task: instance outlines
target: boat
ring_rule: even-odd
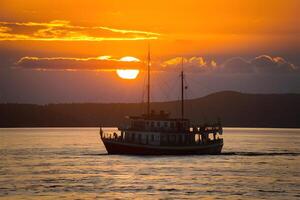
[[[116,129],[107,129],[100,127],[100,137],[108,153],[108,154],[129,155],[208,155],[206,154],[216,155],[221,153],[223,145],[223,137],[222,139],[223,129],[220,120],[213,123],[206,123],[198,125],[192,124],[189,119],[184,117],[184,82],[183,59],[182,59],[181,82],[181,117],[175,118],[171,118],[169,113],[162,111],[157,113],[153,110],[151,110],[150,97],[150,68],[151,64],[150,57],[150,50],[148,50],[148,63],[147,61],[148,70],[147,77],[148,81],[147,88],[147,113],[140,116],[131,116],[127,117],[129,122],[127,126]]]

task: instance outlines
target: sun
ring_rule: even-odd
[[[137,58],[130,56],[124,56],[126,57],[122,57],[120,60],[120,61],[131,62],[137,62],[141,61]]]
[[[136,79],[136,78],[138,75],[140,71],[141,70],[135,69],[117,69],[116,72],[119,77],[123,79]],[[126,56],[119,59],[119,60],[123,62],[139,62],[141,61],[137,58],[130,56]]]
[[[116,72],[119,77],[123,79],[134,79],[138,76],[139,72],[139,70],[135,69],[117,69]]]

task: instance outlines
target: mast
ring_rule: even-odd
[[[147,80],[148,78],[147,91],[147,115],[149,119],[150,117],[150,64],[151,66],[150,59],[151,59],[150,56],[150,45],[148,42],[148,59],[147,64],[148,72],[148,76]]]
[[[181,73],[181,118],[184,119],[184,76],[183,67],[183,63],[184,61],[182,56],[182,61],[181,66],[182,64],[181,68],[182,66]]]

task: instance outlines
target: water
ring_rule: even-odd
[[[107,155],[104,146],[99,140],[98,129],[90,128],[67,129],[55,128],[47,128],[43,129],[0,129],[0,151],[1,155],[0,172],[0,199],[132,199],[232,199],[300,199],[300,129],[225,129],[223,155],[213,156],[148,156],[144,157],[138,156],[129,156]]]

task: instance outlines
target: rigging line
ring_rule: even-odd
[[[189,95],[189,94],[195,98],[197,98],[197,94],[194,90],[190,85],[192,85],[187,80],[186,78],[185,80],[185,84],[186,84],[188,88],[186,92],[186,95]],[[190,104],[186,104],[187,110],[188,112],[186,113],[193,113],[193,108],[192,104],[193,105],[191,101]],[[200,114],[198,115],[203,116],[203,114],[201,110],[197,112]],[[198,123],[197,119],[195,122],[196,123]],[[188,100],[188,96],[186,97]],[[190,80],[192,79],[187,79],[189,80]]]
[[[177,83],[179,83],[180,77],[181,76],[176,76],[176,78],[172,80],[171,85],[169,88],[169,91],[171,95],[174,91],[175,87],[179,86],[178,85]]]
[[[153,87],[155,87],[155,90],[162,94],[164,97],[166,101],[171,100],[170,97],[172,96],[175,86],[177,86],[177,82],[180,77],[179,76],[177,77],[176,75],[176,79],[174,79],[169,83],[171,83],[171,87],[168,83],[168,82],[163,79],[156,79],[155,83],[160,82],[157,84],[153,84]],[[160,87],[157,85],[164,85],[164,87]]]
[[[179,87],[179,83],[181,78],[180,74],[179,76],[175,76],[176,78],[171,81],[171,86],[169,90],[171,95],[173,93],[174,93],[174,97],[175,97],[173,100],[169,99],[172,101],[178,102],[174,104],[173,105],[171,109],[174,110],[174,116],[178,116],[179,118],[180,114],[180,108],[179,110],[180,106],[178,105],[177,105],[181,98],[181,94],[176,92],[175,94],[174,92],[175,88]],[[176,97],[177,95],[177,99]]]
[[[186,84],[185,95],[187,96],[185,96],[188,100],[188,97],[195,98],[197,97],[196,94],[191,86],[191,85],[187,79],[185,79],[185,86]]]
[[[176,88],[178,88],[180,84],[180,78],[181,80],[180,76],[175,76],[177,77],[173,82],[172,88],[170,90],[171,93],[174,93],[175,89]],[[177,91],[174,96],[176,95],[180,95],[180,92],[177,92],[180,90],[176,90]],[[177,100],[179,100],[178,98]]]
[[[142,94],[140,108],[141,112],[144,113],[144,108],[145,98],[145,94],[146,86],[145,88],[146,83],[146,79],[144,74],[143,79]]]
[[[206,120],[203,113],[201,109],[198,111],[197,111],[200,117],[201,116],[202,116],[199,122],[199,119],[195,121],[193,122],[197,124],[197,123],[201,123],[205,121]],[[197,93],[192,89],[194,88],[190,87],[188,82],[187,81],[189,91],[191,94],[192,95],[196,98],[197,98]],[[190,104],[187,105],[190,105],[188,108],[191,113],[193,113],[193,111],[192,107],[193,103],[191,101]],[[188,79],[191,80],[193,79]]]
[[[165,99],[167,100],[169,97],[168,93],[165,91],[164,87],[158,87],[161,92],[164,96]]]
[[[188,97],[187,94],[188,96],[189,84],[188,82],[185,77],[184,82],[184,87],[185,85],[184,90],[184,94],[186,98]],[[185,76],[186,78],[186,75]]]
[[[170,86],[167,81],[166,81],[163,79],[157,79],[166,87],[161,87],[159,88],[164,94],[166,98],[166,100],[170,100],[170,97],[174,88],[174,82],[175,84],[174,80],[173,79],[173,84],[171,85],[173,85],[171,88]],[[175,82],[176,81],[178,80],[175,80]]]
[[[162,99],[161,99],[162,101],[167,100],[169,100],[169,96],[165,89],[163,88],[165,87],[158,87],[162,84],[153,84],[154,91],[157,91],[158,93],[163,95]],[[164,82],[162,81],[164,80],[161,80],[157,79],[157,81],[163,84],[167,84]]]
[[[155,83],[158,83],[156,84],[152,84],[153,86],[154,89],[155,87],[155,91],[162,93],[165,91],[162,91],[162,87],[158,87],[161,85],[161,80],[159,79],[155,79]]]
[[[191,84],[186,80],[185,84],[187,85],[186,96],[187,102],[186,106],[187,114],[190,114],[192,117],[193,109],[193,104],[192,102],[194,101],[190,101],[188,100],[192,100],[192,99],[197,97],[197,96],[192,87],[191,88]],[[201,111],[197,111],[200,112],[201,114]],[[191,97],[190,99],[188,98]],[[195,122],[194,120],[193,123]]]
[[[178,92],[177,95],[178,95],[177,98],[177,105],[175,111],[176,109],[176,116],[180,117],[181,115],[181,105],[180,107],[181,101],[181,92]],[[181,82],[181,74],[175,77],[178,77],[175,79],[175,83],[174,86],[179,87]],[[178,91],[180,90],[175,90]]]
[[[143,77],[143,80],[142,93],[141,103],[144,103],[145,101],[145,94],[146,86],[145,88],[146,83],[146,79],[144,75]]]
[[[198,80],[194,80],[196,79],[191,77],[191,79],[190,80],[197,84],[204,89],[208,91],[213,90],[212,88],[207,86],[207,85],[204,84],[206,83],[202,83],[201,81],[201,84]]]
[[[184,85],[185,85],[184,90],[184,94],[186,101],[185,107],[186,109],[186,114],[188,117],[189,113],[191,113],[191,109],[192,109],[189,103],[189,92],[192,92],[192,90],[188,81],[187,74],[185,74]]]
[[[169,96],[166,91],[167,90],[171,89],[170,88],[170,87],[166,81],[162,79],[158,81],[160,81],[163,85],[164,84],[165,87],[161,87],[161,91],[162,89],[166,94],[167,98]]]
[[[176,116],[180,117],[181,113],[181,105],[180,107],[181,101],[181,95],[179,92],[177,98],[177,103],[175,104],[176,108],[174,109],[176,112]]]
[[[147,115],[149,119],[150,117],[150,108],[151,110],[150,105],[151,98],[150,95],[150,84],[151,78],[150,80],[151,71],[150,66],[151,68],[151,62],[150,47],[150,43],[148,40],[148,50],[147,65]]]
[[[187,83],[188,88],[186,93],[188,96],[190,92],[190,97],[195,98],[197,97],[196,94],[192,88],[193,87],[189,87],[191,86]],[[187,98],[188,98],[188,97],[187,96]]]

